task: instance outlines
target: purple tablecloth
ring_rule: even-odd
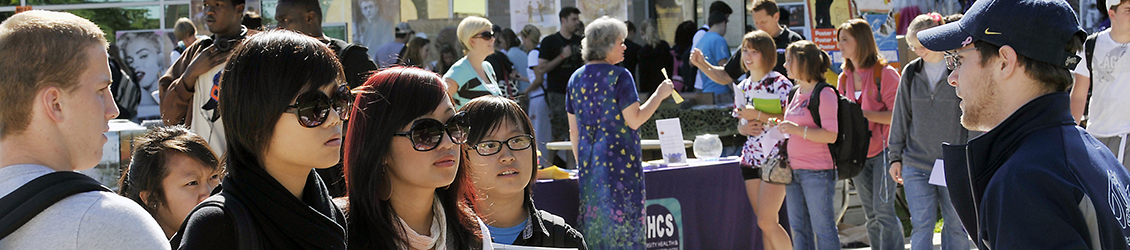
[[[694,167],[671,167],[645,171],[645,177],[647,201],[648,249],[762,249],[761,234],[751,207],[737,161],[720,161],[716,163]],[[563,180],[539,181],[535,188],[534,199],[538,208],[564,217],[567,222],[579,228],[577,223],[579,202],[578,183],[576,179]],[[788,224],[783,208],[779,217],[782,224]]]

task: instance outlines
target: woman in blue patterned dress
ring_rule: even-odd
[[[661,101],[673,92],[673,84],[668,80],[660,84],[648,101],[641,105],[632,75],[624,68],[613,65],[623,60],[625,47],[623,42],[627,34],[625,22],[607,17],[602,17],[591,23],[585,30],[585,37],[582,41],[582,57],[588,62],[573,74],[568,83],[566,101],[572,146],[580,169],[580,224],[590,249],[645,249],[645,198],[640,142],[638,127],[648,120],[658,107]]]

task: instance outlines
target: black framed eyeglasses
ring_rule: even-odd
[[[459,112],[445,123],[442,123],[436,119],[428,118],[421,119],[414,121],[408,132],[397,132],[394,136],[403,136],[408,138],[413,144],[413,148],[417,151],[429,151],[435,149],[440,143],[445,132],[451,141],[456,144],[462,144],[466,142],[467,138],[466,131],[470,130],[465,124],[465,112]]]
[[[489,140],[477,143],[471,146],[480,156],[488,156],[496,154],[501,151],[503,144],[512,151],[518,151],[530,148],[533,143],[533,135],[524,134],[512,137],[504,141]]]
[[[342,121],[347,121],[354,98],[347,85],[341,84],[331,93],[332,97],[328,96],[320,90],[312,90],[298,96],[294,104],[288,106],[285,112],[295,114],[299,122],[302,126],[310,128],[319,126],[327,120],[331,110],[337,113]]]
[[[951,70],[951,71],[955,70],[961,66],[960,60],[963,58],[960,54],[971,50],[975,50],[977,47],[970,47],[970,48],[954,52],[950,52],[948,51],[944,52],[944,55],[946,63],[947,69]]]
[[[489,40],[493,39],[495,34],[492,31],[488,30],[487,30],[475,36],[476,37],[481,38],[485,40]]]

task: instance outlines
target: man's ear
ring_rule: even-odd
[[[61,88],[54,86],[49,86],[37,94],[39,102],[42,106],[42,109],[50,120],[57,123],[64,121],[65,117],[63,113],[63,99],[64,92]],[[38,111],[33,109],[32,112],[29,116],[33,115]]]
[[[778,10],[778,12],[773,14],[773,19],[778,21],[779,24],[780,17],[780,13]]]
[[[245,4],[246,3],[242,4],[235,5],[236,12],[240,14],[241,20],[244,13],[245,8]]]
[[[1018,60],[1018,55],[1014,49],[1009,45],[999,47],[998,52],[998,56],[990,63],[989,67],[998,67],[1000,79],[1005,79],[1011,77],[1020,72]]]
[[[321,21],[317,14],[313,11],[307,11],[303,16],[306,21],[306,23],[314,25],[320,25]],[[313,35],[315,34],[310,34]]]

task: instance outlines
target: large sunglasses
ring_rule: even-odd
[[[501,151],[503,144],[512,151],[518,151],[527,149],[531,147],[533,140],[533,136],[525,134],[512,137],[504,141],[491,140],[480,142],[470,147],[476,150],[477,153],[482,156],[488,156],[496,154]]]
[[[495,35],[492,31],[488,30],[478,34],[478,35],[474,36],[477,37],[481,38],[485,40],[489,40],[493,39],[494,35]]]
[[[300,124],[305,127],[311,128],[319,126],[324,123],[327,119],[331,110],[337,113],[342,121],[348,121],[350,110],[354,99],[348,86],[343,84],[338,86],[331,94],[333,97],[328,96],[320,90],[312,90],[298,96],[294,104],[288,106],[286,112],[295,114]]]
[[[401,136],[408,137],[416,151],[429,151],[435,149],[440,143],[445,132],[453,143],[458,144],[462,144],[466,142],[467,136],[465,132],[469,129],[465,124],[465,112],[459,112],[445,123],[442,123],[436,119],[428,118],[421,119],[414,121],[408,132],[397,132],[394,136]]]

